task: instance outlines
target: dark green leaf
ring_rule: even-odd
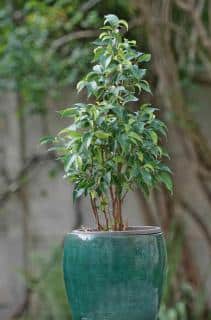
[[[149,93],[152,93],[148,82],[145,80],[141,80],[141,88],[145,91]]]
[[[81,197],[85,192],[85,189],[74,189],[73,194],[73,203],[75,203],[77,199]]]
[[[159,180],[163,183],[170,192],[173,193],[173,185],[172,180],[170,174],[169,174],[166,172],[162,172],[159,176]]]
[[[40,140],[40,144],[42,145],[43,144],[53,143],[55,141],[55,137],[51,136],[44,136],[46,137],[42,137]]]

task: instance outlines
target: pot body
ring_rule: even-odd
[[[72,312],[73,320],[151,320],[157,319],[166,269],[166,251],[164,238],[161,232],[153,234],[140,234],[115,232],[99,233],[73,232],[65,236],[63,265],[64,267],[64,277],[67,294],[69,302]]]

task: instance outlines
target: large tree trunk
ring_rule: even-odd
[[[210,162],[211,158],[207,157],[210,151],[205,139],[187,109],[187,103],[186,98],[181,88],[179,79],[177,62],[174,56],[171,45],[172,37],[171,26],[172,0],[163,1],[159,0],[154,1],[146,0],[142,1],[135,1],[135,5],[138,9],[140,13],[140,20],[145,28],[147,35],[148,44],[153,58],[153,66],[157,81],[157,90],[154,98],[155,102],[159,105],[168,125],[169,130],[168,137],[168,147],[171,157],[171,166],[174,173],[173,178],[175,187],[174,190],[174,196],[170,201],[163,192],[155,193],[155,200],[157,204],[157,210],[163,224],[166,229],[174,218],[179,218],[184,225],[184,229],[186,240],[184,244],[184,266],[189,269],[186,273],[188,280],[197,285],[199,281],[208,287],[211,282],[211,274],[208,279],[203,279],[203,274],[207,273],[210,263],[211,233],[211,229],[209,225],[211,208],[211,203],[210,192],[205,179],[201,177],[201,172],[207,172],[210,168]],[[206,261],[203,256],[209,257]]]

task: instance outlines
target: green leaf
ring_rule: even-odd
[[[146,170],[142,170],[141,172],[141,176],[143,180],[143,181],[146,185],[151,186],[152,182],[152,177],[150,173]]]
[[[41,145],[45,144],[52,143],[55,141],[55,137],[49,135],[49,136],[42,137],[40,140],[40,143]]]
[[[155,131],[150,131],[150,135],[152,140],[155,145],[157,145],[158,141],[158,136]]]
[[[75,159],[76,168],[79,169],[81,168],[83,163],[82,160],[81,156],[77,155]]]
[[[122,27],[128,29],[128,25],[126,21],[119,19],[115,14],[106,15],[102,33],[95,43],[93,65],[88,74],[77,85],[78,92],[86,88],[87,97],[92,97],[91,103],[78,103],[59,112],[62,117],[73,117],[73,122],[59,133],[55,139],[43,138],[42,143],[54,141],[53,147],[63,164],[66,173],[65,177],[74,184],[74,201],[82,195],[91,195],[96,201],[99,215],[104,207],[109,205],[110,198],[107,191],[111,187],[122,196],[128,191],[139,185],[144,195],[148,195],[152,187],[161,182],[171,191],[173,187],[169,168],[160,161],[165,154],[158,144],[160,138],[166,131],[166,127],[157,117],[157,109],[148,104],[143,104],[139,110],[132,108],[132,102],[139,100],[139,94],[145,91],[151,93],[149,84],[145,79],[146,69],[141,68],[140,64],[150,61],[151,55],[138,52],[136,46],[136,42],[128,40],[120,32]],[[79,56],[77,52],[77,57],[71,64],[76,62]],[[67,56],[68,65],[71,59]],[[101,221],[103,225],[103,215]]]
[[[93,134],[91,133],[87,133],[89,134],[84,135],[84,140],[86,148],[88,149],[91,144],[93,136]]]
[[[85,189],[83,188],[79,189],[74,189],[73,194],[73,202],[75,205],[76,200],[82,196],[85,192]]]
[[[141,142],[143,141],[143,140],[142,136],[139,135],[135,132],[129,132],[128,136],[137,140]]]
[[[161,171],[165,171],[169,173],[170,174],[172,174],[172,170],[166,165],[162,163],[161,164],[160,162],[159,167]]]
[[[75,160],[77,155],[75,154],[71,154],[67,159],[65,163],[65,172],[68,172],[70,169]]]
[[[109,170],[105,175],[104,179],[109,186],[111,182],[111,173]]]
[[[63,117],[73,117],[75,115],[76,111],[74,108],[68,107],[68,108],[58,111],[59,114]]]
[[[109,15],[105,15],[105,20],[104,24],[109,24],[113,27],[118,27],[119,23],[119,19],[116,15],[112,14],[107,14]]]
[[[124,100],[124,104],[128,103],[129,102],[134,102],[139,100],[137,97],[131,94],[129,95],[127,95]]]
[[[80,138],[82,135],[82,133],[77,131],[71,130],[68,128],[66,128],[64,129],[59,132],[59,135],[61,135],[65,134],[71,137],[76,138]]]
[[[128,31],[128,23],[124,20],[119,20],[119,25],[120,25],[124,26]]]
[[[139,57],[138,62],[142,63],[140,62],[149,62],[151,59],[151,54],[143,54]]]
[[[85,85],[86,87],[87,82],[83,80],[82,80],[78,82],[77,87],[78,92],[80,92],[83,88],[84,90]]]
[[[100,139],[106,139],[110,137],[112,135],[109,133],[107,133],[103,131],[98,130],[98,131],[95,132],[95,136]]]
[[[106,57],[105,60],[104,58],[102,62],[103,64],[105,69],[108,67],[112,59],[112,56],[110,56]]]
[[[141,162],[144,160],[144,156],[142,152],[138,152],[138,157]]]
[[[144,195],[146,199],[149,195],[150,194],[150,190],[147,184],[143,183],[143,181],[142,180],[138,180],[138,183],[141,188],[141,189],[144,194]]]
[[[148,82],[145,80],[141,80],[141,81],[140,85],[141,83],[141,88],[145,91],[149,93],[152,93]]]
[[[102,66],[98,64],[99,65],[95,65],[93,68],[93,69],[96,73],[101,74],[103,70]]]
[[[86,85],[88,93],[88,96],[90,96],[95,92],[97,88],[97,84],[96,81],[90,81],[92,82],[87,82],[87,85]]]
[[[145,169],[150,171],[154,172],[154,166],[153,168],[152,164],[148,163],[147,162],[144,166]]]
[[[99,29],[103,30],[107,30],[112,31],[113,29],[109,26],[104,26]]]
[[[168,172],[163,172],[159,175],[159,179],[166,187],[171,193],[172,195],[173,191],[173,185],[172,180],[170,174],[166,173]]]
[[[118,136],[117,140],[121,146],[123,150],[127,150],[128,148],[128,136],[125,134],[120,134],[122,135]]]

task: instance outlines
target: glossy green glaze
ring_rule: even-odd
[[[149,234],[114,234],[110,233],[106,235],[86,234],[85,232],[80,234],[69,233],[65,238],[64,249],[64,278],[69,302],[72,310],[73,320],[155,320],[158,312],[166,270],[166,252],[164,239],[161,233]]]

